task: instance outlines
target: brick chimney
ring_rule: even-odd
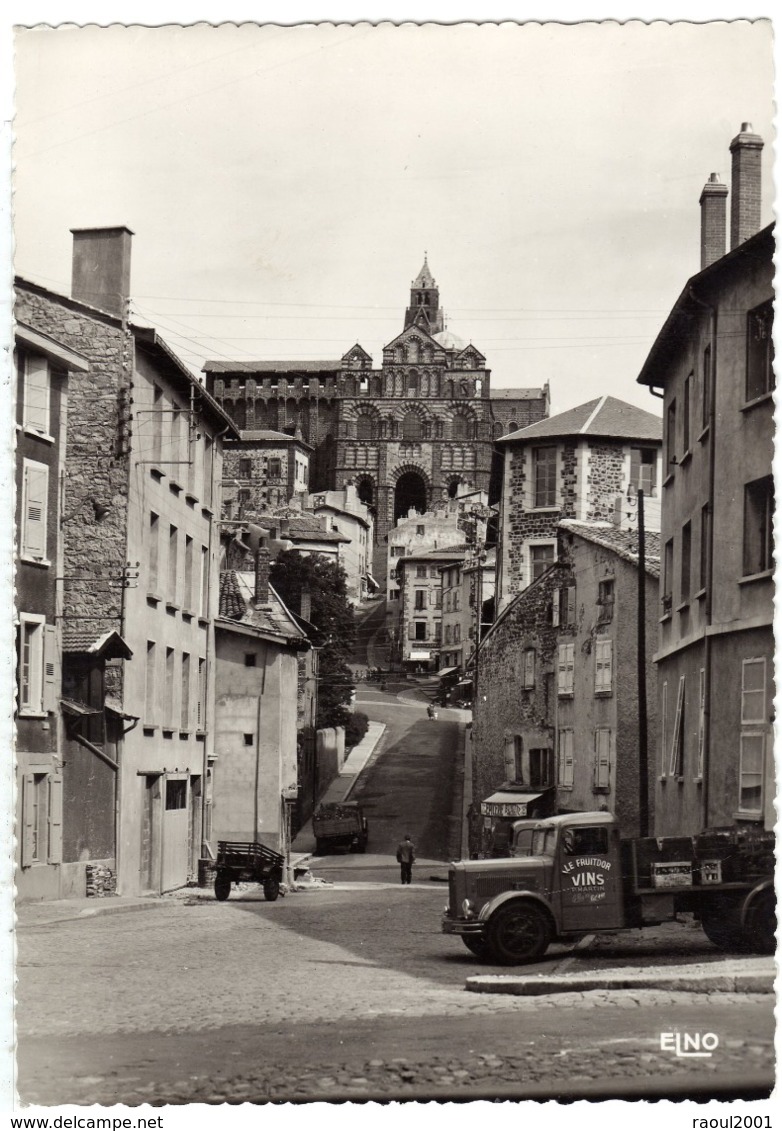
[[[72,279],[71,290],[72,297],[121,318],[126,317],[130,286],[131,239],[134,233],[126,227],[115,228],[71,229],[73,237]]]
[[[761,202],[761,154],[764,143],[761,137],[753,133],[751,122],[743,122],[740,133],[731,142],[730,149],[732,157],[731,208],[731,222],[730,245],[732,250],[758,232],[760,228]]]
[[[701,266],[702,270],[723,256],[726,251],[726,207],[728,192],[727,186],[721,183],[717,173],[712,173],[703,188],[700,199],[701,213]]]
[[[259,546],[256,553],[255,572],[255,585],[254,598],[256,605],[267,605],[269,601],[270,554],[267,548]]]

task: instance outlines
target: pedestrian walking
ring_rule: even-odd
[[[415,847],[409,835],[405,833],[405,836],[398,846],[396,856],[401,868],[401,883],[410,885],[412,876],[412,866],[415,861]]]

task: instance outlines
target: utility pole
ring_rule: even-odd
[[[644,491],[638,488],[637,495],[638,548],[638,568],[637,649],[638,707],[639,821],[639,832],[641,837],[647,837],[649,833],[648,761],[646,675],[646,634],[645,627],[646,603]]]

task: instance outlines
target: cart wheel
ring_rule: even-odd
[[[214,886],[215,896],[216,900],[221,901],[227,900],[230,894],[231,888],[231,877],[222,873],[218,873],[215,878]]]
[[[263,884],[264,897],[266,901],[274,902],[278,898],[280,887],[279,881],[273,878],[267,878]]]

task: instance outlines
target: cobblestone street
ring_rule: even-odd
[[[18,994],[20,1095],[25,1103],[179,1103],[243,1099],[257,1100],[324,1096],[518,1095],[522,1091],[651,1086],[652,1081],[668,1080],[673,1090],[694,1072],[660,1050],[659,1033],[678,1025],[720,1034],[719,1054],[697,1065],[697,1077],[716,1086],[728,1079],[772,1079],[773,1001],[772,996],[607,992],[529,998],[465,993],[465,978],[488,969],[438,930],[443,886],[365,884],[327,887],[266,904],[252,889],[222,905],[208,899],[172,898],[156,909],[19,930]],[[562,948],[527,972],[554,970],[567,952]]]

